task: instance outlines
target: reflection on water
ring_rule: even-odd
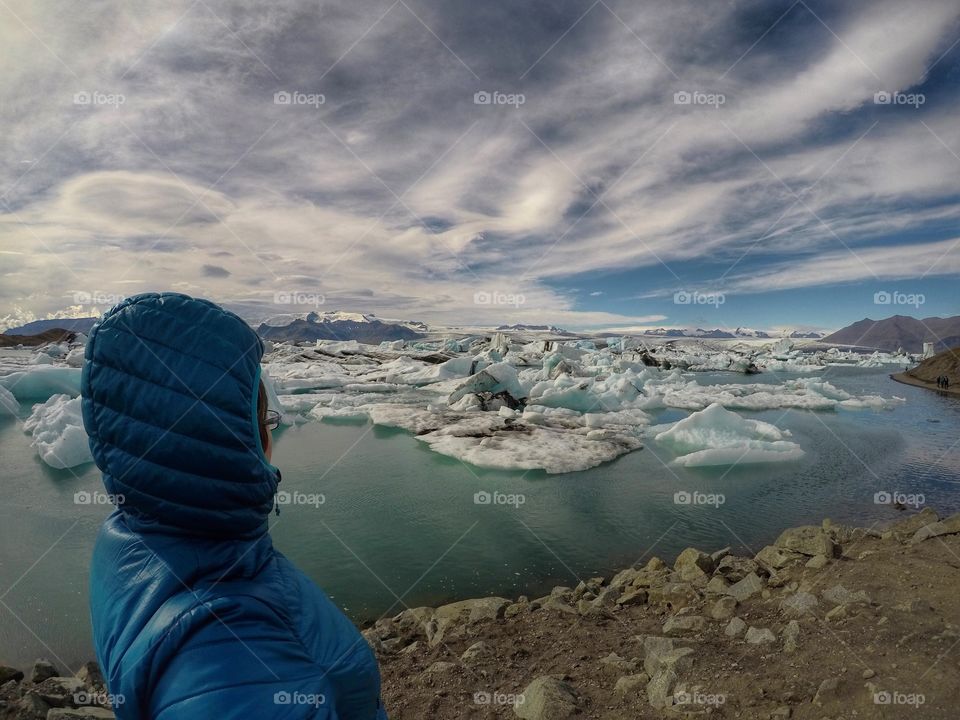
[[[920,493],[940,511],[960,510],[960,455],[954,447],[960,427],[960,401],[892,382],[882,370],[830,369],[828,379],[853,393],[906,396],[908,403],[892,411],[819,413],[780,410],[746,414],[788,429],[807,454],[800,463],[693,469],[671,467],[669,452],[652,442],[643,449],[586,472],[551,476],[541,472],[482,470],[433,453],[406,432],[355,422],[309,424],[278,434],[274,460],[283,470],[283,490],[324,494],[323,505],[288,505],[270,520],[276,545],[326,589],[354,617],[363,621],[401,608],[487,594],[536,594],[589,575],[606,574],[652,554],[670,558],[690,544],[710,551],[728,545],[741,552],[755,552],[787,526],[820,521],[824,517],[867,525],[895,517],[897,510],[873,502],[877,491]],[[107,508],[73,505],[74,491],[99,489],[99,474],[92,465],[70,473],[43,467],[14,422],[0,423],[0,446],[6,470],[6,501],[0,510],[0,567],[4,590],[27,572],[3,600],[41,639],[36,638],[6,609],[0,606],[0,649],[4,662],[24,665],[40,655],[53,656],[41,640],[69,664],[90,657],[86,567],[94,535]],[[474,494],[481,490],[523,494],[523,505],[474,504]],[[674,494],[685,491],[725,496],[719,507],[676,504]],[[774,376],[745,376],[699,375],[699,383],[778,381]],[[654,422],[678,420],[684,413],[664,410]],[[60,537],[55,547],[27,573],[28,569]]]

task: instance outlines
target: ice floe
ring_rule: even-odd
[[[744,418],[734,412],[727,410],[717,402],[667,427],[659,425],[650,429],[657,442],[679,455],[673,462],[687,467],[746,464],[797,460],[805,454],[798,444],[784,439],[791,433],[766,422]]]
[[[40,458],[49,466],[59,469],[72,468],[92,461],[87,435],[83,426],[81,410],[81,398],[62,394],[52,395],[45,403],[34,405],[32,413],[24,422],[24,430],[32,436],[32,444],[37,448]]]
[[[80,390],[81,369],[77,368],[48,365],[35,365],[26,370],[20,370],[0,377],[0,385],[10,391],[19,401],[47,399],[55,394],[64,393],[71,395],[78,395]]]
[[[492,333],[444,334],[413,341],[386,341],[375,345],[349,340],[306,343],[266,342],[263,376],[271,406],[280,411],[282,424],[348,419],[401,428],[437,452],[482,467],[569,472],[586,469],[642,447],[650,438],[680,454],[676,463],[689,466],[793,460],[803,451],[779,429],[736,414],[781,409],[823,412],[892,409],[903,402],[902,398],[852,394],[826,379],[831,366],[877,368],[910,363],[911,357],[900,353],[859,354],[839,349],[808,351],[790,339],[750,342],[684,338],[679,340],[617,336],[578,339],[499,331]],[[0,408],[16,413],[24,402],[48,401],[31,414],[37,448],[48,457],[81,454],[76,438],[83,425],[65,403],[78,395],[84,343],[46,345],[11,358],[0,357]],[[654,415],[667,408],[693,413],[670,428],[651,426]],[[744,383],[745,376],[757,373],[765,377]],[[707,382],[699,372],[713,373]]]

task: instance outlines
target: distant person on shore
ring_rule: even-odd
[[[322,590],[273,547],[268,524],[280,480],[280,470],[271,464],[273,430],[280,416],[267,408],[267,393],[260,379],[261,340],[242,319],[210,302],[174,293],[149,293],[131,297],[107,312],[89,334],[82,376],[82,418],[105,485],[117,507],[100,528],[91,564],[90,593],[95,648],[120,720],[246,720],[280,718],[331,720],[387,720],[380,699],[380,674],[375,658],[365,639]]]

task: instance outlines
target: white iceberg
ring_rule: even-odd
[[[31,415],[24,423],[24,428],[33,438],[32,445],[37,448],[40,458],[49,466],[59,469],[70,468],[93,461],[89,447],[88,438],[83,426],[81,410],[81,398],[62,394],[51,396],[45,403],[34,405]]]
[[[55,394],[64,393],[73,396],[79,395],[82,369],[48,365],[36,365],[27,370],[15,372],[0,377],[0,385],[9,390],[19,401],[32,400],[45,400]]]
[[[772,382],[700,384],[680,368],[747,371],[755,364],[781,363],[797,371],[823,370],[835,361],[853,364],[865,359],[826,352],[809,353],[783,345],[784,356],[776,361],[767,347],[725,345],[699,340],[681,345],[667,344],[635,353],[635,341],[610,337],[599,351],[595,342],[518,341],[507,333],[491,338],[490,334],[411,343],[383,343],[378,346],[321,341],[312,347],[277,343],[270,347],[263,366],[273,379],[278,397],[270,403],[283,411],[283,423],[343,419],[370,419],[374,424],[403,428],[436,451],[484,467],[532,469],[560,472],[585,469],[639,447],[650,420],[646,411],[670,407],[697,412],[717,403],[727,409],[753,411],[786,408],[820,411],[893,407],[903,400],[853,395],[817,377]],[[684,464],[751,462],[789,459],[801,452],[794,442],[754,435],[759,426],[744,420],[747,445],[714,443],[682,451]],[[650,435],[667,432],[668,427],[655,428]]]
[[[65,357],[64,360],[68,366],[76,368],[82,368],[85,358],[85,346],[76,346],[78,347],[73,347]]]
[[[661,425],[651,429],[656,440],[679,455],[673,462],[687,467],[729,465],[790,461],[803,457],[804,452],[798,444],[782,439],[790,436],[789,431],[783,431],[769,423],[744,418],[734,412],[725,409],[717,402],[701,411],[697,412],[665,429]]]
[[[453,405],[468,394],[487,393],[494,395],[500,393],[507,393],[515,400],[519,400],[525,397],[526,393],[520,384],[516,368],[504,362],[500,362],[491,365],[471,376],[453,390],[448,399],[449,404]]]
[[[474,416],[418,435],[417,439],[427,444],[434,451],[480,467],[510,470],[526,470],[541,469],[550,474],[585,470],[643,446],[639,437],[605,430],[570,429],[529,424],[504,417],[498,413],[478,413]]]

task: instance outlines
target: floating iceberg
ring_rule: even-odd
[[[834,365],[874,368],[910,361],[904,354],[875,353],[869,356],[836,349],[809,351],[791,341],[727,343],[706,338],[667,338],[648,345],[649,338],[611,336],[600,339],[562,339],[502,331],[474,333],[464,336],[445,335],[419,341],[387,341],[378,345],[324,340],[302,345],[267,341],[263,375],[271,407],[281,411],[283,425],[334,419],[359,419],[407,430],[436,451],[480,466],[565,472],[586,469],[640,447],[645,436],[656,436],[679,454],[678,464],[693,465],[778,461],[798,457],[803,452],[772,426],[741,418],[734,412],[790,408],[811,411],[891,409],[903,399],[851,394],[817,375]],[[51,344],[0,358],[0,412],[18,412],[21,403],[43,401],[57,394],[78,395],[84,343]],[[67,421],[60,399],[43,408],[33,424],[52,450],[46,456],[66,455],[83,423]],[[749,373],[760,369],[798,374],[772,382],[696,381],[693,371]],[[673,407],[695,413],[675,426],[650,428],[650,411]],[[701,425],[701,410],[714,425]]]
[[[659,395],[663,406],[689,410],[700,410],[712,404],[719,404],[728,409],[748,410],[755,411],[773,409],[798,409],[824,411],[828,410],[868,408],[879,409],[890,409],[904,402],[903,398],[895,397],[889,399],[871,395],[857,397],[819,378],[798,378],[781,384],[761,383],[742,383],[718,385],[702,385],[693,380],[658,384],[650,391]]]
[[[658,372],[654,370],[644,370],[639,373],[629,369],[621,373],[612,373],[604,378],[586,378],[562,374],[552,380],[538,382],[531,388],[529,396],[531,403],[548,407],[562,407],[581,412],[613,412],[629,408],[644,408],[656,405],[643,391],[644,383]]]
[[[68,366],[76,368],[82,368],[85,358],[85,346],[78,346],[71,349],[64,359]]]
[[[457,424],[416,438],[426,443],[435,451],[481,467],[524,470],[541,469],[551,474],[586,470],[643,446],[638,438],[599,431],[593,435],[536,426],[490,427],[478,436],[477,428]]]
[[[32,444],[37,448],[41,459],[49,466],[59,469],[70,468],[93,461],[89,447],[88,438],[83,426],[81,410],[81,398],[62,394],[51,396],[45,403],[34,405],[32,413],[24,424],[24,429],[31,434],[33,440]]]
[[[516,404],[527,395],[519,381],[517,370],[506,362],[501,362],[490,365],[484,369],[468,378],[451,393],[448,400],[449,404],[453,405],[469,394],[488,394],[492,396],[504,394],[510,398]]]
[[[73,396],[79,395],[80,387],[81,369],[67,367],[47,365],[32,366],[27,370],[16,372],[0,377],[0,385],[6,388],[21,402],[28,400],[45,400],[55,394],[64,393]]]
[[[695,413],[665,429],[660,426],[651,429],[657,441],[680,455],[673,462],[688,467],[744,464],[797,460],[805,454],[798,444],[782,439],[790,436],[789,431],[782,431],[772,424],[744,418],[716,403],[703,410]]]

